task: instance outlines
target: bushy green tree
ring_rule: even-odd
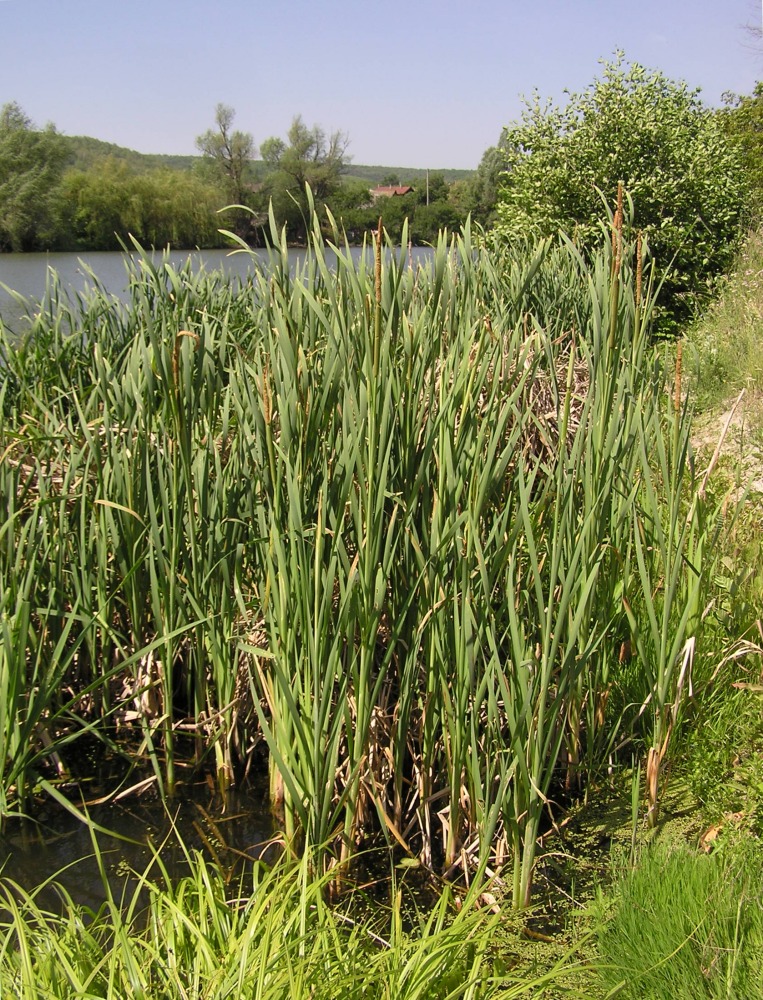
[[[220,241],[216,211],[219,206],[219,195],[216,189],[194,175],[163,169],[134,173],[122,161],[106,160],[92,166],[88,171],[69,171],[62,181],[59,205],[60,241],[70,249],[116,249],[131,235],[146,246],[205,247],[217,245]]]
[[[56,230],[53,209],[56,189],[61,177],[66,156],[66,148],[52,124],[38,130],[16,102],[11,102],[0,108],[0,250],[20,251],[50,248],[55,244]]]
[[[634,63],[626,65],[622,52],[612,62],[604,62],[604,73],[581,94],[571,94],[565,107],[542,102],[537,92],[528,103],[521,120],[505,129],[501,141],[505,170],[499,204],[497,233],[505,239],[566,231],[586,247],[600,239],[600,221],[604,213],[601,196],[612,202],[622,179],[635,207],[633,225],[644,232],[659,267],[671,268],[662,293],[662,329],[669,329],[687,318],[712,288],[714,278],[729,265],[734,256],[744,201],[744,182],[738,156],[727,139],[717,115],[702,104],[698,92]]]
[[[286,224],[291,239],[304,238],[309,211],[305,186],[310,186],[317,208],[329,204],[339,188],[344,173],[350,161],[348,154],[349,139],[345,133],[337,130],[329,135],[319,126],[308,127],[299,114],[293,120],[285,140],[273,136],[261,143],[261,156],[269,171],[264,186],[264,195],[271,200],[279,223]]]
[[[497,201],[501,175],[505,167],[504,155],[498,147],[489,147],[484,153],[476,173],[467,179],[457,181],[450,185],[448,199],[462,218],[471,215],[473,220],[488,228],[493,226],[495,222]]]
[[[250,133],[232,129],[236,111],[227,105],[218,102],[215,113],[215,126],[196,138],[196,145],[202,155],[203,179],[216,183],[220,192],[218,208],[233,205],[252,207],[254,199],[253,161],[256,151],[254,140]],[[243,237],[249,237],[252,225],[252,216],[246,211],[233,209],[228,215],[225,225]]]
[[[249,173],[256,150],[252,134],[233,129],[234,109],[220,102],[216,107],[215,116],[215,128],[208,130],[196,139],[196,145],[224,188],[230,203],[246,205],[250,191],[250,180]]]

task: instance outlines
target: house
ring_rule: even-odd
[[[385,186],[378,186],[370,190],[370,195],[374,201],[382,197],[398,197],[406,195],[413,192],[414,188],[409,185],[387,185]]]

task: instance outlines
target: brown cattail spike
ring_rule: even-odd
[[[617,203],[617,207],[613,222],[613,245],[614,267],[615,275],[619,275],[621,266],[622,244],[623,220],[623,182],[619,180],[618,184]]]
[[[272,404],[269,385],[269,364],[266,359],[261,378],[261,394],[265,424],[269,426],[272,419]]]

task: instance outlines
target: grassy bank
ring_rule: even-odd
[[[760,342],[763,296],[763,245],[760,232],[752,233],[718,300],[686,331],[683,356],[689,360],[689,391],[697,402],[693,433],[698,463],[716,463],[710,488],[742,498],[737,520],[722,533],[715,621],[716,667],[710,682],[695,701],[687,728],[676,746],[671,816],[652,841],[639,846],[635,867],[623,859],[622,845],[607,888],[601,892],[591,918],[597,930],[597,975],[592,982],[593,994],[633,998],[758,997],[762,996],[760,878],[763,862],[763,664],[761,542],[761,516],[763,512],[760,442],[763,429]]]
[[[300,865],[255,866],[252,876],[231,887],[220,870],[197,857],[190,859],[192,874],[174,883],[162,875],[160,863],[145,875],[130,899],[111,898],[98,913],[89,912],[65,897],[61,912],[44,911],[34,897],[7,883],[0,888],[0,988],[2,995],[26,998],[126,997],[174,1000],[178,997],[214,1000],[231,997],[295,1000],[306,998],[371,997],[404,1000],[544,996],[554,971],[519,979],[488,953],[497,918],[476,909],[468,899],[456,914],[447,892],[433,908],[413,918],[403,914],[399,893],[392,887],[386,903],[376,900],[374,914],[361,922],[343,903],[328,904],[329,879],[316,879],[306,856]]]

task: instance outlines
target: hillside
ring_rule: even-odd
[[[162,167],[177,170],[189,170],[201,157],[157,154],[145,154],[111,143],[87,136],[63,136],[69,150],[69,163],[74,169],[87,170],[95,163],[107,159],[123,161],[132,171],[141,172]]]
[[[133,172],[142,172],[160,168],[183,171],[191,170],[203,158],[191,155],[145,154],[118,145],[87,136],[64,136],[69,149],[69,163],[75,169],[86,170],[96,163],[105,159],[123,161]],[[377,165],[364,165],[352,163],[344,176],[346,181],[362,181],[372,186],[380,183],[389,174],[397,174],[403,183],[416,183],[425,181],[427,171],[423,168],[417,168]],[[461,169],[432,168],[429,174],[440,173],[448,183],[466,179],[475,172]],[[263,161],[255,161],[253,165],[255,175],[260,176],[264,167]]]
[[[371,185],[380,183],[388,174],[396,174],[400,179],[401,183],[420,183],[425,181],[427,172],[426,168],[395,167],[376,165],[363,165],[351,163],[345,176],[346,180],[366,181]],[[462,169],[430,168],[429,174],[441,174],[447,183],[469,179],[476,171]]]

